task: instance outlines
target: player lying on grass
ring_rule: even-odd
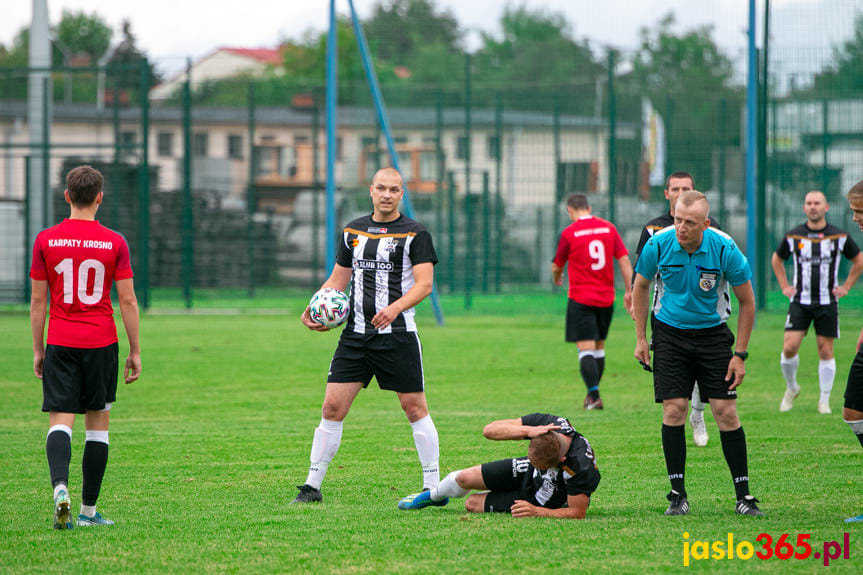
[[[425,507],[446,505],[450,498],[467,496],[472,490],[483,490],[468,496],[464,508],[472,513],[495,512],[510,513],[515,517],[544,516],[577,519],[585,518],[591,495],[597,488],[600,478],[592,448],[587,439],[577,432],[566,418],[547,414],[535,413],[515,419],[493,421],[484,427],[483,436],[493,440],[518,440],[529,439],[528,456],[501,460],[452,472],[441,481],[438,487],[405,497],[398,504],[400,509],[421,509]]]

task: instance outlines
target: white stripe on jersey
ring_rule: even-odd
[[[402,272],[401,282],[402,290],[402,294],[407,293],[415,284],[415,278],[413,272],[413,265],[410,259],[410,248],[415,236],[410,236],[405,239],[405,246],[403,251]],[[417,328],[415,320],[415,308],[406,309],[402,314],[404,318],[407,332],[416,332]]]
[[[557,467],[548,469],[544,474],[534,468],[534,477],[538,476],[542,477],[542,484],[535,494],[535,499],[542,507],[547,503],[555,491],[555,481],[560,471]]]
[[[389,305],[389,278],[390,272],[383,269],[378,269],[375,273],[375,313],[378,313]],[[391,241],[387,238],[383,238],[378,241],[376,253],[376,261],[389,261],[389,253],[387,250]],[[379,334],[387,334],[392,333],[392,327],[390,323],[386,327],[377,329]]]
[[[361,273],[356,273],[352,269],[353,283],[351,296],[353,300],[352,304],[354,313],[354,321],[353,332],[360,334],[365,334],[365,319],[363,301],[364,287],[364,275]],[[353,259],[356,260],[359,254],[361,256],[369,239],[367,236],[357,235],[358,245],[353,248]],[[344,241],[347,243],[348,233],[344,233]]]

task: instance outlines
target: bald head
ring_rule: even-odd
[[[690,253],[694,253],[701,244],[704,231],[710,226],[708,217],[709,205],[706,197],[699,191],[688,191],[680,194],[678,198],[674,215],[674,223],[677,240],[682,248]]]
[[[810,229],[820,229],[827,225],[825,216],[829,209],[829,205],[824,194],[820,191],[814,190],[807,193],[804,199],[804,212],[806,215]]]
[[[387,179],[389,182],[393,179],[398,179],[398,185],[401,186],[403,182],[402,177],[399,171],[392,167],[386,167],[377,171],[374,175],[372,181],[373,186],[377,183],[383,178]]]

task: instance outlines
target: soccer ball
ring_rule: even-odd
[[[342,324],[348,317],[350,306],[350,302],[348,297],[345,293],[333,288],[324,288],[315,293],[311,299],[309,305],[309,314],[312,320],[329,328],[334,328]]]

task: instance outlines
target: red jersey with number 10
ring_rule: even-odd
[[[122,235],[91,220],[65,219],[62,223],[38,233],[34,245],[30,276],[34,280],[48,282],[50,297],[50,316],[47,339],[47,344],[79,348],[96,348],[108,346],[118,341],[110,297],[111,288],[114,281],[133,277],[128,244]]]
[[[555,265],[562,267],[568,263],[569,287],[569,298],[578,303],[596,307],[607,307],[612,305],[615,299],[614,282],[614,261],[628,254],[620,236],[614,225],[603,219],[592,216],[585,216],[575,221],[562,232],[554,260]]]

